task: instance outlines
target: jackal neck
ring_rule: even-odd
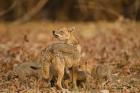
[[[69,44],[73,46],[77,46],[79,43],[77,38],[76,40],[76,36],[75,38],[72,34],[69,39],[67,39],[65,43]]]
[[[66,42],[65,43],[73,46],[76,47],[79,52],[81,52],[81,47],[77,38],[73,36],[71,36],[70,39],[66,40]]]

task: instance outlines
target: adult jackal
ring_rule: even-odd
[[[64,74],[64,70],[68,68],[73,68],[73,82],[74,88],[76,84],[74,69],[75,67],[79,66],[79,64],[81,56],[81,47],[78,42],[78,41],[74,35],[73,32],[76,30],[72,28],[63,28],[61,29],[60,29],[56,31],[52,31],[54,37],[58,39],[60,41],[56,43],[54,43],[50,45],[46,48],[43,50],[42,51],[42,60],[41,60],[43,64],[42,66],[43,76],[47,79],[49,79],[49,69],[50,71],[49,67],[50,65],[54,65],[53,66],[57,75],[57,84],[56,82],[57,88],[62,89],[63,89],[62,86],[62,81]]]

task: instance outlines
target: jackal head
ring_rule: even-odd
[[[74,33],[75,29],[74,27],[70,28],[61,28],[57,30],[53,30],[52,32],[54,37],[61,41],[65,41],[63,42],[70,44],[75,44],[73,45],[78,44],[78,42],[76,38],[76,36],[75,38],[73,31]]]

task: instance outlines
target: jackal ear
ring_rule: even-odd
[[[75,27],[72,27],[67,30],[70,32],[74,32],[75,31]]]
[[[55,30],[53,30],[52,33],[53,35],[55,32]]]

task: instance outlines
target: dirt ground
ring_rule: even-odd
[[[77,31],[76,32],[79,40],[82,47],[82,51],[86,52],[86,59],[88,66],[97,67],[94,65],[100,65],[105,64],[109,65],[109,69],[111,69],[111,76],[112,80],[100,88],[100,90],[108,90],[112,93],[140,93],[140,35],[140,23],[136,22],[126,21],[119,22],[121,21],[111,22],[102,21],[97,23],[87,22],[89,23],[83,22],[30,22],[26,24],[18,24],[6,23],[0,23],[0,80],[0,93],[97,93],[95,85],[96,85],[95,81],[96,75],[100,76],[100,73],[105,73],[105,70],[101,70],[101,72],[94,74],[93,79],[91,79],[89,84],[85,87],[80,87],[76,90],[69,89],[69,92],[61,91],[57,90],[53,87],[48,87],[45,82],[41,86],[34,77],[28,78],[28,85],[25,81],[21,84],[22,80],[14,76],[12,72],[15,64],[20,64],[24,62],[36,61],[36,59],[39,55],[40,50],[50,44],[53,40],[51,32],[55,29],[63,27],[68,27],[75,26]],[[99,82],[99,86],[103,85]],[[106,91],[102,93],[107,93]]]

